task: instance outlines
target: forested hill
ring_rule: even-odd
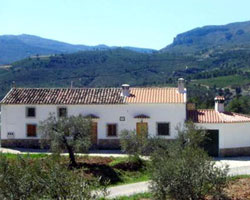
[[[190,54],[197,54],[206,56],[215,51],[224,51],[230,49],[250,49],[250,21],[245,22],[241,22],[233,23],[225,25],[217,26],[207,26],[199,28],[194,29],[180,34],[175,37],[174,42],[161,50],[167,52],[172,52]]]
[[[2,97],[11,86],[13,79],[18,87],[69,87],[72,80],[75,87],[118,87],[123,83],[128,83],[134,86],[149,86],[176,85],[176,81],[178,77],[184,77],[189,85],[195,84],[208,85],[211,87],[235,87],[239,86],[247,89],[250,84],[250,51],[244,50],[230,50],[218,55],[216,54],[206,58],[201,59],[193,56],[184,56],[176,54],[162,53],[145,54],[119,48],[117,49],[102,51],[88,51],[71,54],[62,54],[54,56],[29,58],[16,62],[9,66],[4,66],[0,68],[0,92]]]

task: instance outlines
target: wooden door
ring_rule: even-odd
[[[97,145],[97,138],[98,130],[97,132],[98,129],[97,122],[92,122],[92,132],[91,139],[92,145]]]
[[[136,132],[138,135],[145,134],[147,135],[148,133],[148,123],[146,122],[138,122],[136,125]]]

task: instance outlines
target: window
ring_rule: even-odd
[[[58,109],[58,116],[61,117],[67,117],[67,108],[65,107],[61,107],[59,108]]]
[[[33,124],[27,124],[27,137],[36,137],[37,135],[37,126]]]
[[[107,136],[117,136],[117,124],[108,124],[107,127]]]
[[[169,127],[169,123],[157,123],[157,129],[158,135],[166,136],[170,135]]]
[[[36,111],[34,107],[28,107],[26,110],[26,117],[35,117],[36,115]]]
[[[14,136],[14,132],[8,132],[7,134],[7,138],[11,139],[14,138],[15,134]]]

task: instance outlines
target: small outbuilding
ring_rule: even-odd
[[[224,109],[224,103],[225,99],[221,96],[217,96],[215,99],[215,109],[207,109],[189,110],[187,111],[188,119],[193,121],[197,126],[203,129],[207,130],[209,139],[206,143],[205,147],[209,154],[213,156],[239,156],[250,155],[250,116],[236,113],[232,112],[226,112]]]

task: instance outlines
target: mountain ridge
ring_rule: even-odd
[[[176,52],[180,53],[195,54],[201,54],[205,53],[210,50],[217,50],[222,48],[227,49],[233,47],[250,48],[250,21],[246,21],[244,22],[237,22],[231,23],[224,25],[213,25],[200,27],[187,31],[176,36],[171,44],[160,50],[162,52],[176,53]]]
[[[77,44],[72,44],[55,40],[45,38],[37,36],[25,34],[19,35],[0,35],[0,64],[9,64],[16,61],[32,56],[38,55],[45,55],[65,53],[74,53],[80,51],[99,51],[112,49],[117,48],[122,48],[129,49],[136,52],[148,53],[152,53],[155,51],[154,49],[144,48],[125,46],[126,47],[109,46],[102,44],[94,46],[81,45]]]

